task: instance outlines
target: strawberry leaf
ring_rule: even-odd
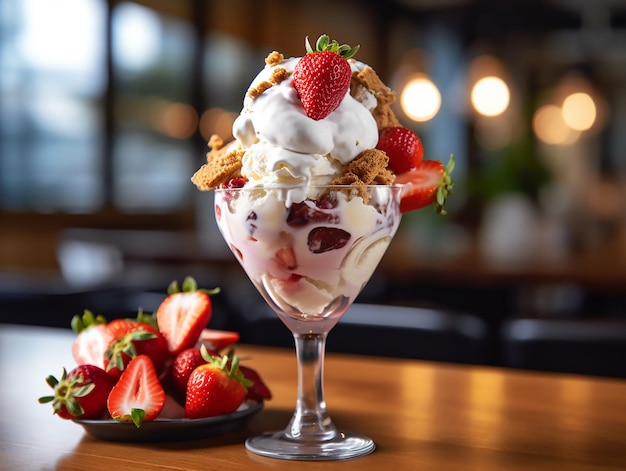
[[[95,316],[92,311],[88,310],[84,310],[83,316],[76,315],[72,318],[71,323],[71,327],[74,332],[78,334],[89,327],[94,326],[92,325],[106,324],[107,322],[106,318],[101,315]]]
[[[192,292],[197,291],[198,288],[196,280],[192,277],[191,276],[187,276],[183,281],[182,287],[182,291],[185,292]]]
[[[132,408],[131,411],[130,417],[132,421],[138,429],[141,426],[146,416],[146,412],[142,409],[136,408]]]
[[[337,53],[340,56],[347,60],[355,55],[358,50],[359,50],[360,46],[351,47],[350,45],[346,44],[341,45],[335,40],[331,41],[328,35],[324,34],[316,40],[315,50],[311,47],[308,36],[305,39],[305,47],[308,54],[319,52],[328,51]]]
[[[444,208],[447,197],[452,193],[454,183],[451,174],[454,170],[455,166],[454,154],[451,154],[448,163],[447,163],[443,177],[437,189],[435,209],[438,214],[446,216],[447,212]]]
[[[211,289],[198,288],[196,280],[192,276],[188,276],[183,280],[182,289],[179,286],[177,281],[173,280],[168,287],[167,292],[170,295],[181,292],[191,292],[200,291],[205,293],[209,295],[214,295],[220,293],[220,288],[218,287]]]

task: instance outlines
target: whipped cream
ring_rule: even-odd
[[[246,150],[243,159],[242,173],[248,180],[247,187],[275,187],[297,185],[303,186],[328,184],[334,177],[341,175],[341,168],[364,150],[374,148],[378,140],[377,124],[370,111],[376,106],[376,98],[364,88],[359,89],[358,100],[346,93],[338,108],[323,120],[316,121],[306,115],[290,74],[288,78],[272,86],[254,99],[246,94],[242,111],[233,126],[233,134],[242,144]],[[269,81],[275,68],[283,68],[292,73],[299,58],[290,58],[277,65],[266,65],[251,83],[250,89],[256,88],[260,83]],[[366,64],[350,59],[352,72],[361,71]]]

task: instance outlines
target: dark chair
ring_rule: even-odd
[[[626,320],[614,319],[597,319],[515,319],[505,322],[502,329],[503,362],[505,366],[514,368],[613,377],[626,378]]]
[[[328,336],[327,347],[328,352],[337,352],[461,363],[484,363],[487,358],[487,328],[483,321],[476,317],[465,314],[414,307],[395,306],[355,303],[344,315]],[[293,340],[291,334],[273,312],[263,303],[259,301],[254,308],[248,310],[248,320],[240,324],[242,342],[256,344],[293,347]]]

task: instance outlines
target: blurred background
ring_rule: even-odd
[[[205,287],[222,286],[212,326],[244,330],[251,316],[267,316],[258,312],[259,298],[221,240],[213,221],[211,195],[197,192],[189,177],[203,163],[210,134],[228,136],[246,89],[272,49],[296,57],[304,53],[304,39],[326,33],[341,43],[361,44],[357,59],[370,64],[397,93],[395,109],[403,124],[421,135],[428,158],[456,157],[455,190],[445,218],[426,210],[406,215],[399,233],[382,265],[359,299],[362,303],[406,306],[457,314],[480,324],[481,356],[464,353],[443,360],[569,371],[626,377],[626,113],[626,0],[400,0],[390,1],[176,0],[0,0],[0,321],[64,326],[85,307],[112,317],[156,308],[170,280],[193,274]]]

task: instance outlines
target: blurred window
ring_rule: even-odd
[[[0,6],[0,208],[8,210],[50,212],[91,212],[104,203],[104,189],[101,174],[102,164],[101,99],[105,85],[103,37],[105,33],[106,4],[100,0],[4,0]]]
[[[112,25],[112,50],[115,84],[114,114],[116,130],[113,152],[113,201],[115,206],[126,212],[169,212],[188,207],[191,203],[193,187],[190,182],[190,177],[198,164],[198,150],[191,138],[197,130],[199,116],[191,104],[193,58],[195,37],[192,25],[182,20],[163,16],[148,8],[132,3],[121,3],[113,10]]]
[[[106,94],[108,84],[106,38],[108,9],[106,0],[3,0],[0,4],[0,211],[93,213],[110,204],[125,213],[167,213],[191,207],[193,186],[188,179],[201,159],[192,137],[197,129],[198,115],[191,105],[193,58],[195,35],[192,24],[181,19],[161,15],[151,9],[129,2],[115,4],[111,16],[113,84],[112,109],[114,126],[110,137],[105,126]]]

